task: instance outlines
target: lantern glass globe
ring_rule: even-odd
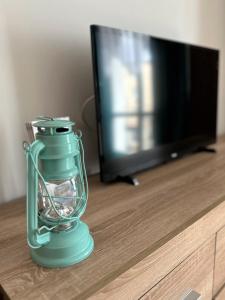
[[[46,186],[45,188],[40,180],[39,185],[39,199],[38,203],[39,213],[42,219],[42,220],[57,221],[61,219],[61,217],[65,218],[74,216],[81,205],[82,195],[82,187],[80,178],[79,174],[67,180],[52,180],[46,182]],[[49,194],[53,202],[54,206],[52,204],[49,198]]]

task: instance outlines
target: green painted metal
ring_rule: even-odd
[[[71,127],[75,125],[75,122],[68,120],[62,120],[51,118],[44,118],[46,119],[41,119],[33,124],[34,127],[43,128],[65,128],[67,127],[71,129]]]
[[[65,179],[74,176],[77,172],[76,166],[74,166],[74,157],[80,156],[80,146],[79,148],[80,137],[72,132],[68,126],[68,131],[57,132],[56,130],[60,128],[65,128],[67,121],[61,122],[63,121],[40,121],[34,126],[40,125],[38,132],[36,135],[36,139],[42,142],[46,146],[40,154],[39,158],[40,160],[40,166],[42,174],[46,180],[52,179],[50,180]],[[49,127],[50,122],[52,123],[55,122],[64,126],[62,127]],[[46,128],[49,130],[47,135],[45,130]],[[54,128],[53,133],[49,132]],[[43,124],[47,124],[45,128]],[[71,122],[68,123],[71,124]]]
[[[27,238],[28,244],[31,249],[31,255],[34,261],[41,265],[49,267],[62,267],[76,263],[86,258],[93,251],[94,243],[87,225],[79,220],[86,208],[88,195],[88,189],[86,172],[84,162],[83,148],[81,140],[81,135],[75,134],[72,130],[73,122],[69,121],[56,120],[47,118],[36,123],[35,125],[38,129],[35,141],[30,145],[24,142],[24,147],[27,159]],[[77,209],[72,210],[72,215],[64,215],[56,206],[58,198],[66,200],[65,196],[55,197],[50,194],[47,186],[48,182],[56,181],[64,182],[73,180],[73,178],[80,178],[79,188],[80,194],[75,197]],[[50,206],[47,210],[51,210],[55,219],[49,221],[45,214],[38,210],[38,197],[43,200],[46,196]],[[41,185],[45,189],[45,195],[41,194],[37,187]]]
[[[64,267],[78,263],[83,260],[87,258],[92,252],[94,248],[94,242],[92,237],[89,232],[88,226],[84,222],[79,221],[72,229],[66,231],[54,232],[51,233],[51,238],[49,243],[42,247],[37,249],[31,249],[31,256],[34,262],[38,263],[40,265],[51,268],[58,267]]]

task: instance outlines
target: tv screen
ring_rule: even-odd
[[[133,32],[100,26],[91,25],[91,34],[94,77],[99,144],[101,179],[105,181],[110,181],[122,176],[126,176],[169,160],[191,152],[215,142],[216,138],[218,67],[219,54],[218,50],[167,40]]]

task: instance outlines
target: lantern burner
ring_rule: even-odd
[[[70,222],[69,223],[61,224],[55,227],[52,231],[55,232],[65,231],[70,229],[74,227],[75,225],[74,223]]]

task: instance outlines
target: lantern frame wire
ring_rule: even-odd
[[[27,155],[30,155],[32,162],[34,166],[35,170],[40,178],[47,195],[40,195],[49,199],[51,206],[59,218],[56,223],[60,223],[61,220],[68,221],[78,221],[80,217],[84,212],[86,208],[87,204],[88,196],[88,184],[86,170],[84,160],[84,150],[83,145],[81,139],[82,135],[80,130],[78,135],[77,135],[79,146],[81,150],[81,173],[81,178],[85,179],[84,180],[84,184],[82,181],[82,185],[84,188],[84,192],[83,192],[81,197],[73,197],[55,196],[51,196],[46,185],[46,182],[38,168],[38,167],[30,150],[30,145],[26,142],[24,142],[24,148],[26,151]],[[80,213],[76,216],[65,217],[59,212],[54,203],[54,198],[65,198],[63,199],[70,198],[74,198],[78,199],[79,198],[81,204],[80,205],[73,214],[74,214],[78,212]],[[58,224],[56,225],[51,227],[51,228],[45,225],[41,226],[38,230],[39,234],[44,228],[48,231],[52,230],[58,226]],[[82,206],[82,202],[83,198],[85,200],[83,203],[83,208]],[[80,211],[78,210],[82,207]],[[55,220],[53,223],[55,224]]]

